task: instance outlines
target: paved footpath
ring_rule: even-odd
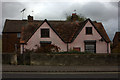
[[[120,65],[119,67],[117,66],[37,66],[23,65],[3,65],[2,67],[2,71],[5,72],[120,72]]]

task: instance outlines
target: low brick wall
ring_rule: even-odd
[[[22,55],[18,54],[20,55],[13,54],[15,53],[11,54],[10,53],[6,54],[2,54],[2,64],[11,64],[26,65],[33,65],[48,66],[118,66],[120,62],[120,53],[116,54],[117,53],[113,54],[115,53],[109,54],[54,54],[38,53],[30,53],[26,54],[26,53]]]
[[[31,53],[30,56],[31,54],[30,60],[31,58],[31,65],[35,65],[48,66],[116,66],[120,64],[118,64],[120,61],[120,54],[51,54],[39,53],[41,54],[37,53]]]
[[[14,53],[2,53],[2,64],[17,64],[17,55]]]

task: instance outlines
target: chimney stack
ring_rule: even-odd
[[[74,10],[74,12],[72,14],[71,20],[73,21],[77,21],[78,19],[78,15],[76,14],[76,10]]]
[[[28,21],[33,21],[33,16],[28,15],[30,16],[28,16]]]

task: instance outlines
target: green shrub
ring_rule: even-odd
[[[33,53],[31,52],[36,53],[45,53],[58,52],[60,48],[54,45],[50,44],[43,47],[39,47],[41,46],[36,45],[37,48],[33,50],[26,49],[25,52],[26,53]]]
[[[68,51],[64,52],[54,52],[49,54],[92,54],[94,53],[84,52],[74,51],[66,52]]]

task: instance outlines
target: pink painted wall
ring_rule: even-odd
[[[50,44],[53,44],[59,47],[60,47],[60,51],[67,51],[67,46],[57,35],[49,26],[46,22],[41,25],[41,26],[34,34],[29,40],[27,43],[27,45],[25,45],[25,49],[31,49],[29,50],[36,49],[35,45],[39,45],[40,47],[40,41],[51,41],[52,43]],[[41,38],[41,34],[40,36],[41,30],[39,30],[44,28],[45,29],[46,28],[50,30],[50,38]]]
[[[62,41],[57,35],[49,26],[46,22],[41,25],[41,26],[34,34],[29,40],[27,43],[28,44],[23,47],[26,49],[31,49],[29,50],[36,49],[35,45],[39,45],[40,47],[40,41],[51,41],[52,43],[53,44],[59,47],[60,47],[61,50],[59,51],[67,51],[67,44]],[[105,42],[98,41],[102,38],[101,37],[97,31],[95,29],[90,22],[87,22],[87,24],[85,26],[73,42],[68,44],[69,48],[68,46],[69,50],[73,49],[73,47],[79,47],[81,48],[81,52],[84,52],[85,51],[84,46],[84,40],[96,40],[96,53],[107,53],[107,43]],[[48,29],[49,27],[50,33],[50,38],[41,38],[40,32],[42,28],[46,28]],[[93,34],[91,35],[86,35],[85,28],[87,27],[92,27]],[[109,45],[109,53],[111,52],[110,49],[110,42]]]
[[[96,40],[96,53],[107,53],[107,44],[104,40],[104,42],[98,41],[102,38],[101,37],[99,34],[89,21],[88,21],[85,26],[76,38],[73,42],[69,44],[69,49],[73,49],[73,47],[80,47],[81,48],[81,52],[84,52],[85,51],[84,44],[84,40]],[[92,32],[93,30],[92,34],[93,33],[92,35],[86,35],[86,29],[85,31],[86,27],[92,27]],[[109,53],[110,51],[110,43],[109,45]]]

